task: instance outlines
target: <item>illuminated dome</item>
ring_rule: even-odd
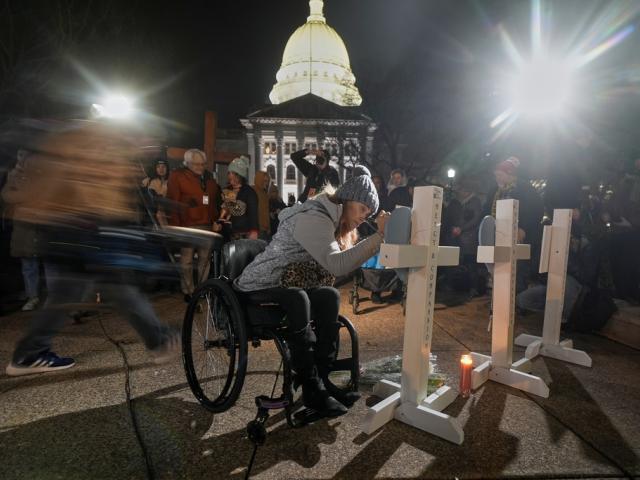
[[[309,0],[310,14],[306,23],[298,28],[289,39],[285,48],[281,66],[276,76],[277,81],[269,96],[272,103],[277,104],[311,93],[342,106],[358,106],[363,102],[355,83],[355,77],[351,71],[349,57],[344,42],[334,29],[327,25],[323,12],[323,0]]]

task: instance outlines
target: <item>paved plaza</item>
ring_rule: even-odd
[[[251,477],[258,479],[309,479],[504,478],[640,478],[640,352],[596,335],[573,335],[575,346],[588,352],[594,361],[591,369],[544,358],[534,359],[534,372],[550,385],[551,395],[545,400],[489,381],[468,399],[459,398],[444,412],[459,418],[466,437],[460,447],[394,420],[369,437],[360,431],[367,407],[378,401],[363,386],[364,396],[344,417],[321,421],[301,429],[288,428],[281,413],[270,419],[268,442],[258,450]],[[252,447],[245,434],[246,423],[255,417],[254,396],[269,392],[280,360],[272,344],[249,349],[249,370],[241,397],[235,407],[223,414],[212,415],[198,404],[188,388],[180,359],[159,367],[153,363],[133,330],[113,313],[105,312],[87,318],[84,324],[69,323],[54,344],[57,353],[74,356],[78,366],[63,372],[17,378],[0,377],[0,479],[202,479],[244,478]],[[439,370],[448,376],[450,385],[457,389],[459,356],[470,351],[489,353],[490,336],[487,332],[488,297],[436,312],[432,350]],[[359,316],[351,314],[343,287],[343,312],[353,320],[360,334],[362,364],[401,353],[404,322],[400,305],[378,306],[364,300]],[[14,343],[29,319],[29,313],[17,313],[0,318],[0,363],[7,364]],[[155,295],[153,303],[163,319],[179,326],[185,306],[177,295]],[[523,332],[540,334],[542,318],[533,314],[516,320],[516,335]],[[522,357],[522,349],[515,347],[515,359]]]

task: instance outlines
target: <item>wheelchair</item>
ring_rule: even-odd
[[[261,240],[238,240],[222,246],[220,257],[220,275],[201,284],[194,293],[186,311],[182,332],[183,362],[188,383],[195,397],[204,408],[215,413],[224,412],[233,406],[241,393],[247,370],[249,347],[258,348],[263,341],[273,341],[282,359],[281,366],[276,375],[276,381],[270,395],[260,395],[255,399],[258,412],[256,419],[248,425],[249,438],[257,444],[265,442],[266,432],[263,426],[271,410],[284,409],[287,422],[291,427],[298,427],[308,423],[296,410],[290,352],[287,342],[288,329],[284,310],[277,304],[250,304],[244,301],[232,287],[233,282],[256,256],[264,250],[267,244]],[[334,386],[347,391],[357,391],[359,376],[358,338],[356,330],[347,318],[339,316],[340,330],[346,330],[350,344],[349,355],[341,359],[341,353],[346,342],[339,342],[337,357],[332,366],[332,372],[343,372],[346,382]],[[280,375],[282,388],[280,392],[275,391]]]

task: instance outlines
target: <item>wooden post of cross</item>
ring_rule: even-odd
[[[547,398],[549,394],[549,389],[542,379],[528,373],[531,363],[526,357],[513,364],[513,333],[515,306],[516,265],[518,259],[526,259],[530,257],[530,245],[517,244],[518,220],[518,201],[511,199],[498,201],[496,209],[496,225],[495,246],[479,246],[477,258],[478,263],[494,263],[493,286],[493,318],[491,352],[490,356],[472,352],[473,364],[477,365],[472,372],[472,389],[476,389],[488,380],[492,380]]]
[[[401,384],[383,380],[374,387],[374,394],[385,399],[369,409],[364,422],[363,431],[370,434],[394,418],[457,444],[463,443],[464,434],[456,419],[440,412],[457,397],[457,393],[448,386],[443,386],[431,395],[427,395],[437,269],[439,265],[458,265],[460,250],[456,247],[439,247],[439,240],[443,191],[438,187],[415,187],[411,220],[411,245],[383,244],[380,255],[381,263],[389,268],[410,268],[406,305],[406,317],[403,353]]]
[[[540,264],[539,269],[540,273],[548,272],[544,321],[542,337],[524,334],[519,335],[515,341],[516,345],[527,347],[525,353],[526,358],[531,359],[539,355],[545,356],[589,367],[593,364],[588,354],[583,351],[573,349],[571,339],[560,341],[560,330],[562,317],[570,243],[572,219],[572,209],[554,209],[553,223],[544,227]]]

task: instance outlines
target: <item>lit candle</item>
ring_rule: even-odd
[[[460,362],[460,393],[463,398],[469,397],[471,390],[471,374],[473,367],[473,361],[471,355],[462,355]]]

